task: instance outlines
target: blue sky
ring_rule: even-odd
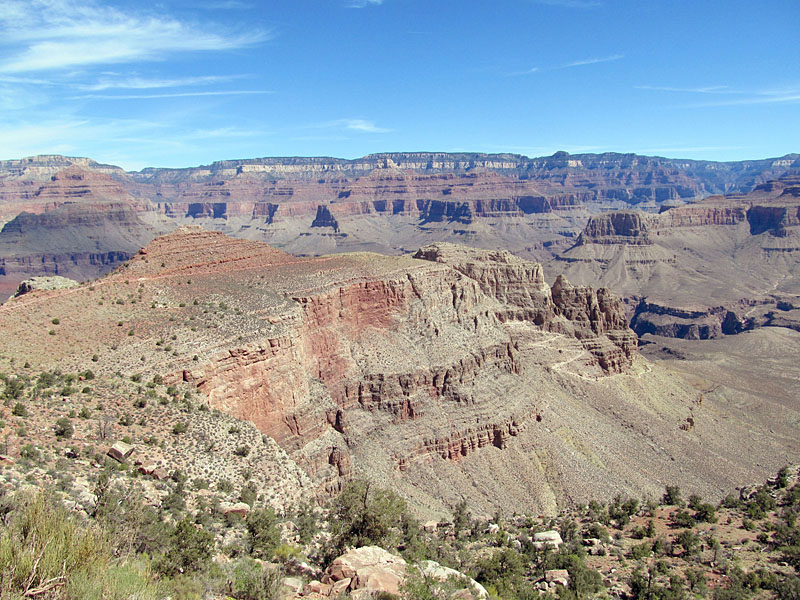
[[[87,0],[0,0],[0,159],[52,152],[89,157],[135,170],[148,166],[190,166],[225,159],[267,156],[334,156],[352,158],[380,151],[458,151],[513,152],[539,157],[562,149],[572,153],[614,151],[721,160],[770,157],[800,151],[800,2],[794,0],[741,1],[737,0],[447,0],[163,0],[159,2]]]

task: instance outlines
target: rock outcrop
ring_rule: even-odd
[[[80,285],[77,281],[67,278],[59,276],[41,277],[34,277],[21,282],[15,294],[17,297],[35,290],[43,290],[66,289]]]
[[[646,245],[651,243],[647,234],[647,230],[642,213],[619,211],[615,211],[591,217],[579,238],[578,244],[586,244],[590,243],[608,245],[613,244]]]
[[[478,283],[484,293],[498,300],[504,309],[495,315],[502,321],[517,320],[530,321],[544,330],[568,335],[583,341],[586,348],[597,357],[599,363],[606,371],[619,372],[629,365],[636,351],[636,341],[628,327],[622,304],[606,289],[595,290],[585,287],[574,287],[562,276],[558,276],[552,288],[546,283],[541,265],[518,258],[505,251],[483,251],[446,244],[435,244],[421,248],[414,257],[449,265]]]

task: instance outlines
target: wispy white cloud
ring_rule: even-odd
[[[75,88],[85,91],[102,91],[112,89],[154,89],[204,85],[225,82],[244,77],[240,75],[231,75],[229,76],[205,76],[159,79],[136,77],[103,78],[96,82],[85,84],[76,84]]]
[[[259,31],[221,33],[209,27],[205,28],[185,23],[163,14],[138,14],[103,5],[93,1],[79,2],[75,0],[3,0],[0,12],[0,43],[12,50],[0,64],[0,73],[20,73],[56,70],[104,64],[127,63],[145,60],[162,60],[169,54],[177,52],[228,50],[259,43],[269,38],[269,32]]]
[[[361,119],[346,119],[342,121],[346,129],[360,132],[375,133],[382,133],[389,132],[392,130],[379,127],[372,121]]]
[[[579,60],[553,67],[555,69],[563,69],[596,64],[616,61],[624,58],[624,54],[613,54],[615,55],[601,57],[597,57]]]
[[[640,85],[634,89],[705,96],[708,95],[739,96],[734,98],[714,100],[685,104],[679,107],[684,108],[692,108],[772,104],[783,104],[800,102],[800,86],[793,86],[781,88],[769,88],[757,90],[737,89],[719,85],[711,86],[683,87]]]
[[[741,94],[741,91],[734,90],[726,86],[722,86],[718,85],[714,86],[688,87],[656,86],[652,85],[640,85],[634,87],[637,89],[655,91],[663,91],[681,93],[714,94]]]
[[[731,100],[723,101],[719,101],[691,104],[685,106],[692,108],[729,106],[771,104],[784,104],[800,102],[800,91],[792,93],[778,94],[766,94]]]
[[[532,74],[542,72],[558,70],[603,63],[615,61],[625,58],[625,54],[615,54],[607,56],[586,58],[558,65],[546,67],[535,66],[529,69],[516,72],[508,73],[507,76],[519,76]]]
[[[383,0],[352,0],[347,6],[351,8],[362,8],[370,6],[375,6],[383,4]]]
[[[31,119],[0,128],[0,159],[17,158],[39,154],[59,154],[89,156],[103,162],[120,165],[127,169],[140,169],[146,166],[185,166],[192,163],[187,157],[197,150],[202,140],[212,140],[214,144],[232,149],[256,141],[260,143],[274,133],[259,127],[247,128],[235,126],[201,128],[195,126],[183,127],[175,122],[181,118],[177,115],[163,114],[153,119],[88,119],[76,118],[67,113],[60,113],[36,122]],[[187,124],[196,125],[196,121],[189,117]],[[147,156],[153,157],[142,161]]]
[[[321,129],[336,128],[361,133],[387,133],[394,130],[377,126],[374,121],[360,118],[348,118],[346,119],[340,119],[309,125],[308,128],[317,129]]]
[[[207,91],[166,93],[154,94],[129,94],[125,95],[103,94],[87,94],[70,98],[72,99],[93,99],[116,100],[153,99],[193,97],[216,96],[247,95],[257,95],[272,94],[275,92],[268,90],[225,90],[221,91]]]

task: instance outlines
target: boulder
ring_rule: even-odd
[[[223,515],[234,514],[238,515],[242,517],[246,517],[250,511],[250,506],[243,502],[232,503],[230,502],[221,502],[219,505],[219,510]]]
[[[141,474],[148,475],[152,475],[153,473],[158,467],[157,463],[148,462],[142,464],[138,469]]]
[[[131,445],[121,441],[118,441],[108,450],[107,455],[121,463],[125,463],[127,459],[133,452],[135,448]]]
[[[438,529],[438,525],[439,525],[437,521],[427,521],[423,523],[422,522],[421,526],[426,532],[431,533],[436,533]]]
[[[441,565],[434,561],[427,560],[420,562],[418,566],[425,577],[435,579],[443,582],[453,578],[462,581],[471,588],[471,596],[481,599],[488,598],[488,592],[481,584],[462,573],[454,569]]]
[[[534,547],[538,549],[543,549],[546,547],[553,549],[557,549],[563,542],[563,541],[560,535],[557,531],[551,530],[552,531],[538,532],[534,533]]]
[[[381,592],[399,594],[401,584],[404,580],[406,569],[406,562],[402,558],[376,546],[369,546],[351,550],[334,560],[321,581],[335,585],[339,582],[349,579],[347,586],[353,598],[363,595],[369,595]]]
[[[151,476],[158,481],[162,481],[168,479],[168,474],[166,470],[162,468],[157,468],[151,472]]]
[[[301,579],[296,577],[284,577],[282,583],[282,587],[288,592],[293,595],[297,595],[301,593],[303,589],[303,583]]]
[[[351,578],[347,578],[339,580],[333,583],[330,589],[330,596],[338,598],[341,595],[345,594],[350,587],[352,580]]]
[[[60,276],[37,276],[25,280],[20,283],[14,297],[18,297],[35,290],[52,290],[72,288],[81,284],[77,281]]]
[[[545,580],[548,584],[552,584],[561,585],[564,587],[569,587],[569,574],[567,570],[561,569],[556,569],[554,570],[547,570],[545,573]]]
[[[313,580],[304,587],[303,591],[303,595],[306,596],[313,594],[316,594],[324,596],[330,596],[332,586],[329,584],[323,583],[317,580]]]

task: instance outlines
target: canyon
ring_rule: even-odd
[[[109,275],[73,288],[32,290],[0,305],[0,353],[5,368],[24,363],[35,372],[56,368],[79,372],[91,367],[96,380],[113,382],[117,377],[145,381],[157,374],[168,384],[188,386],[205,406],[250,422],[279,445],[291,462],[310,478],[317,498],[331,497],[352,477],[362,477],[399,491],[420,515],[444,516],[463,498],[480,513],[520,509],[551,515],[566,503],[624,495],[658,494],[669,481],[713,498],[736,482],[756,478],[798,454],[797,418],[777,418],[768,410],[750,412],[747,403],[732,404],[723,391],[702,393],[694,382],[638,354],[636,336],[626,323],[623,304],[607,290],[572,285],[563,276],[548,285],[541,265],[510,254],[441,243],[424,246],[413,256],[387,256],[364,252],[300,258],[258,242],[240,240],[196,227],[184,227],[155,239]]]
[[[800,181],[798,156],[726,164],[623,155],[556,155],[539,159],[508,155],[411,153],[374,155],[355,160],[311,158],[224,161],[204,167],[131,172],[85,159],[51,156],[0,162],[0,294],[17,295],[0,306],[0,364],[6,368],[93,370],[112,390],[122,379],[154,377],[191,390],[204,407],[251,423],[284,453],[288,472],[319,499],[332,497],[351,478],[365,478],[398,491],[420,515],[444,518],[461,499],[483,514],[520,509],[551,515],[567,504],[620,495],[654,495],[673,482],[713,499],[741,481],[756,481],[798,458],[795,366],[790,359],[800,334]],[[769,377],[777,364],[783,373],[774,386],[752,383]],[[57,276],[58,287],[29,278]]]
[[[182,169],[149,168],[135,173],[87,159],[52,155],[0,162],[0,261],[0,297],[6,297],[28,276],[56,274],[83,280],[106,272],[154,237],[182,225],[194,223],[241,238],[262,241],[299,256],[364,250],[396,255],[411,252],[428,243],[442,241],[487,248],[503,248],[530,259],[547,261],[571,248],[591,215],[604,211],[631,208],[651,213],[663,208],[693,202],[711,194],[747,192],[800,168],[799,156],[733,163],[682,160],[624,154],[572,155],[561,152],[549,157],[533,158],[509,154],[400,153],[372,155],[353,160],[322,158],[271,158],[222,161],[206,166]],[[61,230],[77,232],[69,239],[54,234],[51,218],[61,222]],[[109,228],[108,243],[96,241],[97,227]],[[19,245],[22,226],[30,243]],[[96,228],[82,236],[79,227]],[[118,212],[124,208],[132,211],[123,218]],[[104,206],[108,207],[108,221],[103,220]]]
[[[648,334],[691,339],[708,339],[737,333],[757,327],[775,325],[799,330],[800,287],[797,276],[800,257],[800,178],[788,175],[757,187],[749,193],[710,197],[698,202],[664,210],[657,214],[621,211],[592,216],[573,247],[553,259],[550,267],[564,272],[569,278],[586,284],[607,286],[626,298],[631,325],[640,336]]]

